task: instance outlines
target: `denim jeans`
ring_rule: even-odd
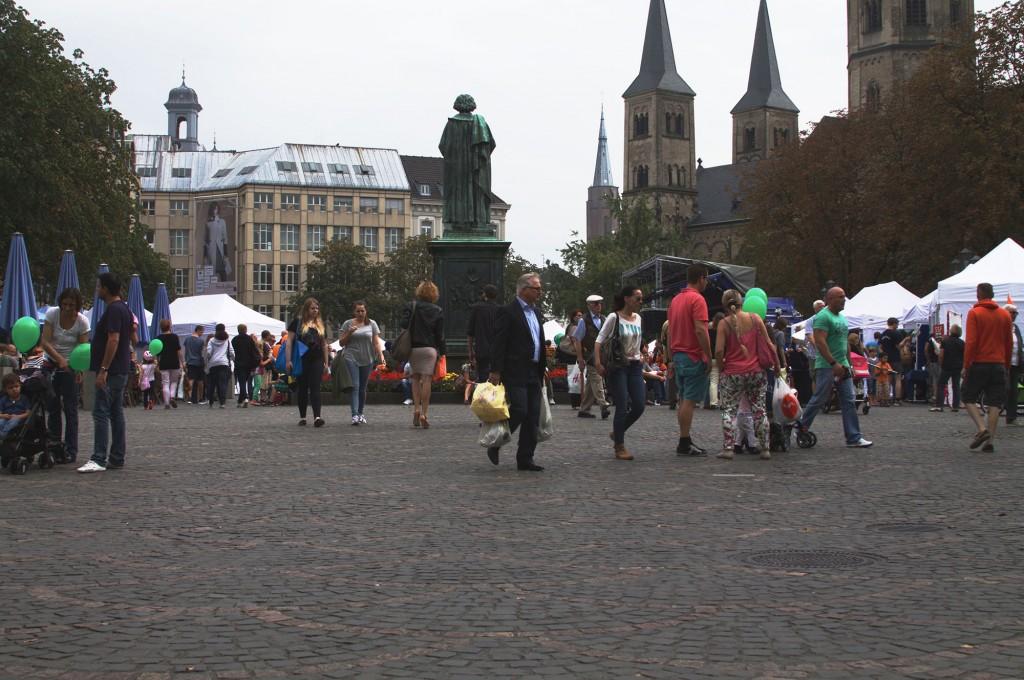
[[[207,383],[207,398],[211,407],[218,400],[220,405],[224,405],[229,396],[231,370],[229,366],[223,365],[210,366]]]
[[[96,387],[93,412],[94,428],[94,452],[90,460],[102,466],[107,466],[109,449],[109,464],[117,466],[124,464],[126,452],[126,426],[124,412],[124,394],[128,379],[128,374],[108,374],[106,388]]]
[[[353,388],[350,398],[351,415],[363,415],[364,408],[366,400],[369,375],[373,369],[373,365],[360,366],[353,361],[349,361],[346,357],[345,365],[350,375]]]
[[[75,373],[70,371],[56,370],[52,377],[52,384],[55,394],[48,406],[48,437],[55,441],[60,441],[62,431],[61,414],[63,413],[65,423],[64,434],[65,451],[73,462],[76,458],[78,450],[78,386]]]
[[[850,378],[840,382],[836,387],[838,391],[841,408],[844,432],[847,444],[857,443],[862,437],[859,427],[859,421],[856,409],[854,381]],[[802,428],[809,428],[818,412],[831,398],[833,385],[833,376],[831,368],[821,368],[815,370],[815,393],[805,408],[800,424]]]
[[[642,364],[638,361],[630,361],[626,367],[613,369],[609,372],[608,383],[615,406],[613,425],[614,440],[616,444],[623,444],[625,432],[639,419],[645,410],[646,388],[642,373]]]

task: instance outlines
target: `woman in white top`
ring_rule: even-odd
[[[369,376],[374,366],[385,364],[381,348],[379,327],[376,322],[369,318],[366,303],[360,299],[353,304],[354,318],[345,321],[341,328],[339,342],[344,348],[344,361],[352,380],[353,387],[350,403],[353,427],[365,423],[364,410]]]
[[[61,440],[61,413],[63,412],[65,424],[64,442],[67,462],[75,462],[78,450],[78,395],[81,375],[70,368],[68,361],[73,350],[79,345],[88,342],[90,327],[88,318],[81,312],[84,298],[77,288],[68,288],[61,292],[57,307],[49,309],[46,314],[41,344],[48,362],[54,366],[52,381],[54,396],[49,405],[48,422],[49,437],[56,441]]]
[[[615,457],[620,460],[633,460],[633,456],[624,446],[624,434],[641,416],[645,410],[646,390],[642,372],[642,322],[639,311],[643,303],[643,293],[638,287],[626,286],[614,297],[614,312],[602,326],[595,345],[594,358],[596,370],[604,376],[614,398],[615,412],[611,436],[614,442]],[[617,366],[607,366],[603,364],[602,348],[608,343],[620,343],[625,365]]]

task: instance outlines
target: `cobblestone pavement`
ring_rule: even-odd
[[[409,408],[368,407],[369,425],[353,428],[340,407],[327,408],[328,428],[298,428],[292,408],[130,410],[130,450],[126,469],[81,476],[68,467],[0,478],[0,678],[64,678],[433,677],[740,678],[1024,678],[1024,512],[1024,428],[1005,432],[994,455],[969,452],[967,414],[932,414],[919,406],[875,410],[861,422],[875,448],[864,451],[843,448],[838,416],[821,416],[815,428],[821,439],[814,451],[795,450],[768,461],[677,458],[673,411],[652,407],[626,439],[638,460],[613,461],[608,422],[580,419],[566,406],[555,407],[557,437],[538,449],[544,473],[517,472],[511,449],[494,468],[475,441],[477,426],[464,407],[436,406],[429,431],[412,430]],[[717,412],[699,412],[695,432],[703,445],[721,442]],[[86,413],[82,449],[91,449],[91,424]]]

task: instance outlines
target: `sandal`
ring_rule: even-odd
[[[971,443],[969,448],[973,450],[976,449],[991,438],[991,436],[988,430],[984,429],[976,434]]]
[[[413,427],[420,427],[421,423],[421,416],[419,412],[415,410],[413,417]]]
[[[427,416],[421,416],[420,419],[421,426],[423,429],[427,429],[431,426],[430,425],[426,417]]]

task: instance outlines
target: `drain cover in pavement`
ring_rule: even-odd
[[[852,552],[836,550],[768,550],[741,554],[740,559],[745,563],[752,566],[765,568],[796,569],[850,568],[867,565],[879,559],[877,556],[865,553]]]
[[[904,522],[888,522],[884,523],[871,524],[868,528],[880,531],[894,533],[924,533],[940,531],[944,528],[940,525],[926,523]]]

